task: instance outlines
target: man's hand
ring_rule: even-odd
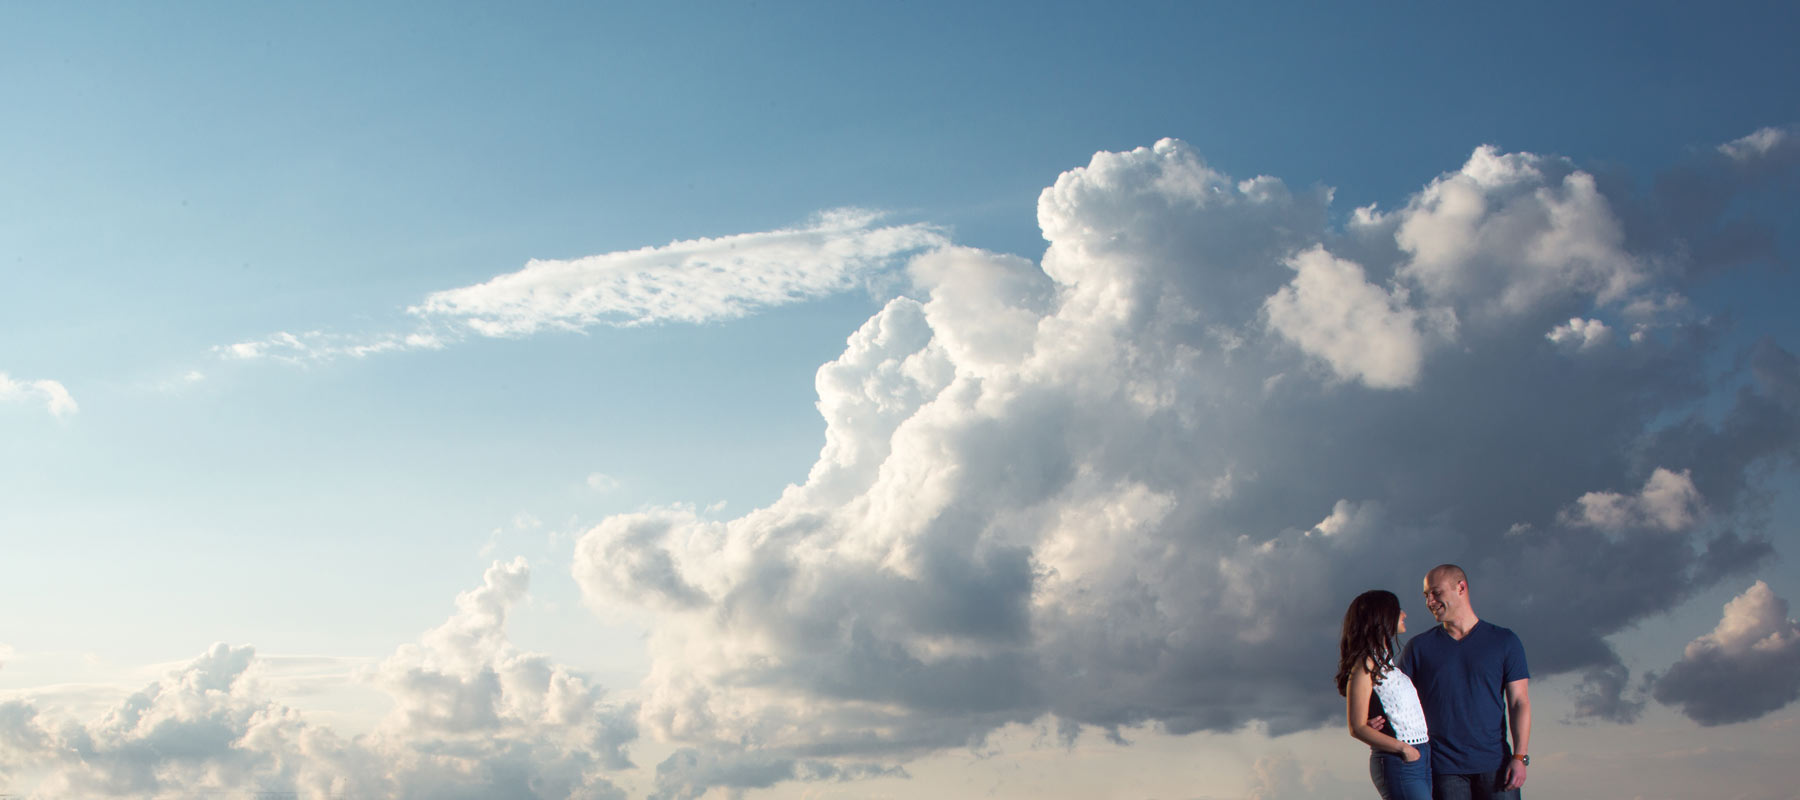
[[[1378,715],[1369,718],[1367,722],[1370,727],[1376,731],[1386,733],[1386,723],[1385,716]]]
[[[1504,772],[1505,781],[1502,789],[1507,790],[1513,790],[1521,788],[1526,781],[1527,773],[1527,767],[1521,759],[1511,758]]]

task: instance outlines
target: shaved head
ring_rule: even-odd
[[[1439,564],[1430,570],[1426,577],[1428,581],[1436,582],[1441,579],[1452,581],[1460,581],[1467,585],[1466,574],[1462,568],[1454,564]]]

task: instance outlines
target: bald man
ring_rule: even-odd
[[[1406,645],[1398,666],[1417,687],[1430,734],[1434,800],[1518,800],[1527,775],[1530,728],[1529,673],[1522,643],[1512,631],[1480,620],[1471,607],[1466,573],[1454,564],[1435,566],[1424,578],[1424,598],[1438,625],[1413,637]]]

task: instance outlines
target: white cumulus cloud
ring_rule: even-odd
[[[1272,328],[1306,352],[1325,361],[1339,378],[1357,379],[1374,388],[1402,388],[1415,383],[1422,363],[1427,339],[1419,312],[1408,305],[1405,289],[1387,290],[1368,283],[1360,265],[1335,257],[1319,246],[1296,255],[1287,262],[1298,274],[1264,303]],[[1439,320],[1436,327],[1448,328],[1453,320]]]
[[[1397,217],[1396,241],[1411,257],[1401,268],[1402,276],[1421,285],[1431,302],[1467,304],[1482,313],[1515,315],[1555,308],[1573,296],[1590,297],[1604,304],[1621,300],[1651,277],[1643,260],[1625,251],[1623,226],[1593,177],[1562,160],[1525,153],[1504,153],[1488,145],[1477,149],[1461,169],[1432,181]]]

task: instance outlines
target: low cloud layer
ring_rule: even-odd
[[[637,735],[631,707],[608,702],[599,688],[543,655],[520,651],[504,637],[505,614],[524,596],[529,572],[522,559],[488,569],[482,586],[460,596],[453,616],[380,664],[367,678],[389,695],[395,707],[374,733],[348,738],[308,721],[300,712],[269,700],[253,648],[220,644],[91,720],[63,719],[25,699],[0,704],[0,779],[23,775],[38,779],[33,797],[179,798],[207,792],[294,792],[306,797],[478,798],[624,798],[605,775],[630,766],[624,749]]]
[[[1342,230],[1329,225],[1329,192],[1292,190],[1275,178],[1234,179],[1209,167],[1184,143],[1168,140],[1126,153],[1101,153],[1042,192],[1037,212],[1048,246],[1041,262],[953,247],[936,248],[908,266],[916,292],[887,303],[817,375],[827,440],[810,474],[767,507],[724,521],[676,508],[613,516],[580,539],[573,572],[594,607],[651,612],[651,668],[639,720],[648,735],[689,748],[666,772],[665,796],[688,796],[708,786],[751,787],[817,759],[878,765],[977,742],[1004,724],[1055,717],[1065,733],[1153,723],[1172,733],[1263,726],[1276,734],[1325,724],[1342,711],[1328,685],[1335,627],[1347,599],[1372,586],[1409,593],[1429,565],[1452,560],[1469,567],[1477,609],[1523,636],[1537,676],[1582,675],[1587,716],[1629,719],[1631,677],[1607,639],[1771,557],[1756,476],[1800,453],[1800,368],[1792,355],[1767,340],[1746,354],[1721,351],[1726,329],[1686,298],[1689,281],[1728,268],[1639,232],[1645,215],[1674,215],[1656,196],[1609,196],[1600,180],[1563,159],[1483,147],[1394,210],[1359,209]],[[1737,362],[1739,396],[1709,409],[1709,366]],[[1722,154],[1690,169],[1742,175],[1742,160]],[[1709,230],[1719,219],[1690,217],[1688,230]]]
[[[12,378],[6,373],[0,371],[0,403],[17,403],[40,406],[54,416],[60,418],[77,413],[79,406],[63,384],[57,381],[48,379],[20,380]]]
[[[532,260],[522,269],[473,285],[434,292],[407,311],[419,319],[419,329],[407,333],[353,334],[318,331],[300,333],[280,332],[267,337],[213,348],[219,357],[236,360],[271,359],[296,363],[319,362],[402,350],[441,349],[469,336],[518,337],[549,330],[577,331],[600,325],[626,327],[662,323],[702,323],[739,318],[768,308],[825,297],[860,287],[873,273],[893,266],[901,257],[948,244],[942,233],[923,223],[879,227],[880,214],[854,208],[823,212],[806,225],[771,231],[672,242],[668,245],[594,255],[570,260]]]

